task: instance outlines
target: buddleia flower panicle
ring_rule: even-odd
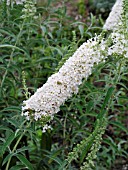
[[[125,13],[125,11],[124,7],[125,1],[121,0],[117,0],[111,11],[109,16],[103,28],[108,30],[112,30],[112,32],[109,37],[110,37],[112,43],[110,47],[108,49],[108,55],[114,55],[114,54],[118,56],[120,55],[125,56],[123,57],[128,58],[128,28],[126,23],[125,25],[125,23],[127,19],[127,13]]]
[[[123,12],[123,0],[117,0],[113,7],[112,8],[111,12],[110,12],[109,16],[106,21],[103,27],[103,29],[108,30],[113,30],[117,29],[120,24],[121,26],[121,15]]]
[[[89,40],[81,45],[76,51],[73,56],[68,59],[60,69],[58,72],[49,77],[47,81],[41,88],[37,89],[37,90],[34,95],[33,95],[27,100],[23,102],[24,106],[22,108],[22,115],[24,115],[28,117],[33,117],[36,121],[40,119],[45,116],[49,116],[53,119],[54,114],[60,111],[60,106],[64,104],[66,100],[72,96],[73,94],[77,94],[78,93],[79,85],[81,85],[84,78],[87,79],[92,72],[92,67],[93,69],[94,65],[99,63],[100,62],[105,60],[104,52],[106,47],[105,41],[99,36],[97,36],[92,39]],[[31,114],[29,114],[29,110],[32,110]]]
[[[123,25],[122,12],[123,0],[117,0],[116,4],[112,9],[112,11],[107,20],[103,29],[113,30],[110,34],[108,39],[105,39],[103,34],[100,35],[88,40],[79,47],[76,51],[63,65],[58,72],[49,77],[46,83],[40,88],[27,100],[23,102],[22,113],[28,120],[32,119],[36,121],[48,118],[49,121],[53,119],[54,115],[60,110],[60,106],[64,104],[67,99],[78,93],[79,86],[82,84],[82,80],[88,78],[92,74],[92,70],[95,65],[105,61],[108,56],[116,56],[121,55],[128,59],[128,41],[127,37],[124,33],[126,31]],[[112,16],[113,11],[118,14],[115,20]],[[118,23],[122,23],[117,26],[118,27],[113,27]]]

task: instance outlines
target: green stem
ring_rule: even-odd
[[[68,113],[66,113],[64,121],[64,125],[63,128],[64,126],[63,133],[63,138],[65,139],[66,134],[65,136],[66,132],[66,122]]]
[[[25,133],[25,130],[21,136],[20,136],[15,145],[12,151],[13,154],[18,145],[20,141]],[[11,157],[10,157],[7,163],[6,168],[5,170],[9,170],[9,166],[11,161]]]
[[[10,152],[13,153],[14,153],[19,143],[26,132],[26,130],[24,130],[24,131],[19,138],[16,143],[12,151]],[[9,170],[9,167],[11,160],[12,157],[10,157],[7,163],[5,170]],[[20,128],[24,127],[23,126],[26,121],[26,120],[21,124]],[[32,123],[30,122],[27,127],[30,127],[28,126]]]

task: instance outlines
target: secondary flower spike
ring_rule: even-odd
[[[121,15],[123,12],[123,0],[117,0],[113,7],[112,8],[111,12],[110,12],[109,16],[106,21],[103,27],[103,29],[108,30],[113,30],[117,29],[118,26],[122,24],[121,21]]]

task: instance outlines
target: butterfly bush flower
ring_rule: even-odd
[[[117,29],[118,25],[121,25],[121,15],[123,12],[123,0],[117,0],[112,9],[109,15],[109,16],[106,21],[105,25],[102,27],[107,30],[112,30]]]
[[[120,31],[115,32],[114,31],[111,35],[112,44],[111,47],[108,48],[108,55],[114,55],[112,54],[122,55],[126,58],[128,58],[128,41],[125,36],[125,34],[122,34],[121,31],[124,31],[122,30]]]
[[[94,65],[98,64],[101,62],[105,61],[106,58],[110,55],[122,55],[127,58],[128,58],[128,42],[126,37],[124,33],[126,31],[123,26],[116,27],[116,30],[114,26],[118,23],[120,19],[122,22],[122,5],[123,5],[122,1],[117,0],[116,4],[113,8],[111,13],[108,18],[104,27],[104,29],[108,29],[108,30],[112,29],[114,31],[108,36],[110,37],[106,40],[104,39],[102,34],[91,39],[81,45],[76,51],[64,64],[57,73],[53,74],[41,88],[37,89],[37,90],[34,95],[33,95],[27,100],[23,102],[22,113],[22,115],[26,116],[27,121],[28,120],[33,119],[37,121],[42,119],[43,118],[48,118],[49,121],[53,119],[55,113],[59,112],[61,104],[62,106],[68,98],[72,97],[73,94],[77,94],[78,92],[79,87],[82,83],[82,79],[86,79],[92,74],[92,70],[94,66]],[[44,127],[43,131],[45,132],[48,127],[47,123]],[[113,11],[115,11],[113,15],[116,13],[116,20],[112,15]]]
[[[123,7],[124,5],[124,1],[122,0],[117,0],[110,13],[103,28],[103,29],[107,30],[111,30],[114,31],[110,34],[110,38],[112,42],[112,44],[108,49],[108,55],[119,54],[117,55],[122,55],[127,58],[128,58],[128,41],[127,36],[126,36],[128,30],[124,26],[123,20],[125,22],[126,22],[122,16],[123,16],[124,11]],[[126,34],[125,33],[126,31]]]
[[[60,110],[60,106],[64,104],[66,100],[72,96],[73,94],[77,94],[79,86],[82,82],[83,78],[87,79],[92,72],[92,67],[93,69],[94,65],[99,63],[100,62],[105,60],[104,52],[106,49],[106,43],[100,36],[93,38],[95,39],[91,39],[81,45],[77,50],[72,57],[70,57],[60,69],[58,73],[53,74],[41,88],[37,89],[37,90],[34,95],[29,98],[28,100],[24,101],[24,105],[22,108],[22,115],[25,115],[27,119],[29,119],[34,118],[36,121],[46,116],[50,116],[52,120],[55,113],[56,113]]]

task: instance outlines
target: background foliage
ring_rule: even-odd
[[[102,144],[97,154],[97,158],[95,161],[95,170],[107,170],[119,167],[121,169],[126,163],[128,145],[126,135],[127,131],[126,127],[127,121],[126,117],[128,113],[128,93],[127,82],[128,70],[127,63],[121,59],[109,58],[106,63],[102,63],[94,68],[92,76],[81,85],[78,95],[75,95],[70,99],[61,107],[61,111],[57,114],[52,124],[53,130],[46,133],[42,133],[41,125],[34,122],[26,122],[24,117],[21,116],[21,109],[22,101],[25,100],[23,82],[23,70],[25,73],[26,84],[31,94],[35,92],[37,88],[42,86],[46,81],[49,76],[55,72],[62,58],[71,56],[76,49],[84,42],[88,39],[101,32],[104,21],[114,1],[96,1],[89,1],[88,6],[90,12],[95,10],[95,16],[92,14],[87,15],[86,22],[79,21],[67,14],[67,8],[66,3],[61,3],[56,7],[56,0],[46,0],[44,4],[38,4],[36,15],[38,18],[31,17],[25,20],[21,18],[23,5],[6,6],[6,4],[3,0],[0,5],[0,84],[0,144],[0,168],[3,170],[28,169],[53,170],[64,169],[64,163],[67,156],[74,146],[82,140],[87,138],[92,132],[95,126],[95,122],[97,115],[101,110],[108,89],[112,86],[115,88],[112,100],[109,104],[108,123],[106,131],[103,137]],[[78,160],[72,162],[67,169],[72,170],[79,169],[86,157],[83,152]],[[77,3],[78,13],[83,17],[81,10],[85,7]],[[102,17],[98,14],[103,14]]]

